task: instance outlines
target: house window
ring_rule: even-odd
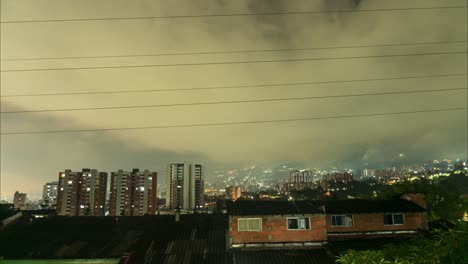
[[[242,219],[238,219],[238,231],[261,231],[261,218],[240,218]]]
[[[384,225],[403,225],[404,223],[404,217],[403,213],[386,213],[388,214],[384,214]]]
[[[353,219],[352,215],[333,215],[331,216],[332,222],[332,226],[341,226],[348,227],[353,226]]]
[[[303,230],[310,229],[310,225],[309,218],[287,218],[288,231],[289,230]]]

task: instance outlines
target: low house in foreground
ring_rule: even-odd
[[[424,197],[419,194],[406,194],[397,199],[383,200],[366,200],[356,199],[332,201],[308,201],[240,200],[228,203],[227,208],[229,231],[229,244],[231,248],[256,247],[278,247],[319,246],[326,244],[328,240],[339,239],[352,239],[362,237],[400,236],[418,234],[419,230],[427,229],[427,221],[425,211]]]
[[[231,248],[248,247],[292,246],[317,246],[327,241],[327,237],[324,207],[320,205],[311,203],[304,201],[293,202],[285,201],[267,201],[239,200],[236,202],[227,202],[227,212],[229,216],[229,244]]]
[[[334,239],[343,239],[361,237],[388,236],[417,234],[421,229],[427,229],[427,221],[425,212],[425,208],[419,205],[412,200],[407,200],[404,195],[401,199],[383,200],[360,200],[356,199],[350,200],[333,201],[325,203],[327,224],[327,231],[329,240]]]

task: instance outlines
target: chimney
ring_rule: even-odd
[[[400,196],[401,199],[405,199],[409,201],[411,201],[415,203],[421,207],[425,209],[426,209],[426,205],[425,196],[423,193],[405,193]]]
[[[176,207],[175,212],[175,221],[176,223],[180,222],[180,216],[181,212],[180,207]]]

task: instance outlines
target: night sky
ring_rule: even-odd
[[[308,166],[323,167],[331,165],[359,168],[366,163],[373,164],[391,160],[401,152],[411,159],[467,158],[467,110],[446,112],[261,124],[182,128],[1,136],[1,196],[10,197],[15,190],[35,194],[40,193],[44,183],[57,179],[59,171],[66,169],[96,168],[107,171],[136,168],[159,171],[163,183],[166,162],[196,161],[206,165],[207,169],[251,165],[273,166],[286,162],[297,162]],[[283,49],[456,41],[467,41],[467,8],[445,9],[250,16],[32,23],[7,23],[1,25],[1,59],[56,57]],[[1,96],[18,94],[111,91],[270,84],[403,77],[467,73],[467,53],[441,55],[268,63],[24,72],[1,72]],[[26,131],[67,130],[232,122],[409,111],[459,107],[467,107],[467,91],[459,91],[256,103],[152,108],[12,114],[1,114],[1,133]],[[173,0],[169,1],[129,0],[76,1],[66,0],[1,0],[1,21],[219,14],[341,10],[358,10],[467,5],[467,0],[391,0],[299,0],[295,1],[225,0]],[[467,75],[446,77],[381,81],[228,89],[31,97],[2,97],[1,111],[8,111],[203,102],[351,94],[436,89],[467,88]],[[83,59],[19,61],[2,61],[1,70],[76,67],[296,59],[300,58],[369,56],[392,54],[466,52],[468,45],[464,43],[379,47],[331,49],[301,51]]]

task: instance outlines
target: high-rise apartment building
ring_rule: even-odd
[[[171,208],[179,207],[183,209],[189,209],[204,208],[204,191],[203,170],[202,165],[198,164],[176,163],[167,164],[166,183],[166,207]]]
[[[25,208],[26,204],[27,194],[25,193],[21,193],[17,191],[14,194],[14,198],[13,202],[14,208],[23,209]]]
[[[315,174],[311,171],[305,170],[295,170],[290,172],[289,179],[284,181],[283,186],[283,187],[286,191],[308,189],[313,189],[317,187],[317,178]]]
[[[57,211],[59,215],[70,215],[74,216],[89,215],[102,216],[105,212],[105,207],[107,183],[107,172],[100,172],[94,169],[84,169],[80,172],[73,172],[69,169],[59,173],[57,200]]]
[[[137,169],[133,169],[133,171],[129,172],[121,170],[111,173],[110,202],[110,215],[118,216],[121,215],[129,215],[138,216],[146,214],[156,214],[157,205],[157,173],[146,170],[141,172]]]
[[[241,197],[241,188],[238,186],[231,186],[227,188],[226,189],[226,198],[231,200],[234,201]]]
[[[58,189],[58,182],[56,181],[52,182],[50,182],[45,184],[43,188],[43,194],[42,196],[43,204],[50,208],[56,206]]]

